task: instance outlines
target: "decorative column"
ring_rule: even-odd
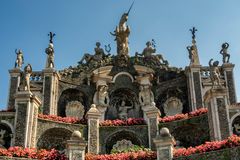
[[[175,142],[174,137],[170,134],[169,129],[164,127],[160,130],[160,134],[159,136],[158,134],[154,140],[155,146],[156,144],[157,152],[157,160],[172,160],[173,158],[173,149]]]
[[[36,146],[36,137],[37,123],[38,113],[38,109],[41,104],[40,100],[34,95],[29,91],[21,91],[16,94],[16,100],[15,104],[16,108],[15,118],[15,122],[14,129],[15,127],[14,144],[16,146],[20,146],[24,147],[35,148]]]
[[[221,140],[226,138],[230,136],[231,125],[230,124],[229,114],[228,107],[229,103],[227,99],[227,89],[225,88],[213,88],[206,92],[206,93],[204,97],[205,105],[206,106],[208,107],[208,119],[210,132],[210,136],[211,140]]]
[[[202,89],[201,74],[201,65],[195,66],[197,65],[193,65],[193,66],[186,67],[186,73],[188,86],[189,98],[189,103],[190,101],[192,111],[196,110],[202,107],[203,107]]]
[[[67,152],[69,160],[85,160],[85,149],[87,145],[86,141],[84,139],[79,131],[74,131],[70,139],[71,140],[67,140]]]
[[[43,75],[44,79],[43,86],[43,114],[47,114],[56,115],[57,113],[57,105],[58,87],[58,82],[60,78],[58,73],[52,68],[47,68],[43,70]]]
[[[190,64],[189,67],[186,67],[186,71],[188,86],[189,97],[189,101],[191,105],[191,110],[193,111],[202,107],[203,107],[202,92],[201,72],[201,67],[199,59],[197,46],[196,41],[196,36],[195,34],[197,30],[194,26],[190,31],[192,35],[192,42],[191,46],[188,46],[186,47],[189,53]]]
[[[146,119],[145,119],[147,123],[148,127],[148,132],[149,144],[149,148],[153,149],[154,151],[155,147],[153,143],[153,138],[155,138],[157,136],[159,129],[158,125],[159,123],[160,112],[158,108],[154,106],[156,105],[155,104],[153,101],[152,106],[147,107],[143,109],[145,116],[146,114]]]
[[[97,108],[95,104],[92,104],[90,109],[87,113],[88,125],[88,153],[98,154],[99,152],[99,121],[101,117],[101,113],[100,112]]]
[[[20,81],[20,77],[21,71],[19,68],[15,68],[11,70],[9,70],[10,76],[9,94],[8,97],[8,109],[15,109],[15,97],[14,97],[17,92]]]
[[[234,69],[234,64],[228,63],[224,63],[222,66],[224,73],[224,78],[226,82],[226,85],[228,89],[228,93],[230,104],[235,104],[237,101],[235,87],[234,78],[233,67]]]

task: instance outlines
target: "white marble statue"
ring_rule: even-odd
[[[140,86],[139,99],[139,103],[140,101],[141,106],[145,106],[153,104],[151,103],[154,102],[154,95],[152,91],[151,90],[149,85],[144,85],[146,86]]]

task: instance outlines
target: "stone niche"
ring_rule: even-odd
[[[84,107],[81,102],[77,101],[72,101],[68,103],[67,103],[65,111],[66,115],[66,117],[72,117],[81,118],[79,119],[83,118],[84,114]]]
[[[172,97],[168,98],[165,102],[163,106],[164,106],[164,111],[166,115],[167,116],[172,116],[177,114],[182,113],[183,108],[183,104],[182,104],[181,100],[175,97]]]
[[[233,120],[232,124],[232,128],[233,134],[234,134],[239,136],[240,134],[240,116],[238,116]]]

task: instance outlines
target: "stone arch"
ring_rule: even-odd
[[[58,150],[64,150],[65,148],[65,144],[66,140],[69,140],[71,136],[72,132],[73,131],[63,128],[52,128],[45,130],[40,136],[37,141],[37,148],[40,149],[50,149],[54,148]]]
[[[135,133],[129,130],[123,130],[115,132],[113,134],[109,135],[108,139],[107,137],[105,143],[106,153],[110,153],[112,149],[113,145],[117,143],[117,141],[123,140],[124,139],[128,140],[132,142],[132,144],[141,146],[142,145],[144,144],[142,142]]]
[[[113,82],[115,83],[117,78],[121,76],[126,76],[130,78],[132,83],[133,81],[134,83],[134,78],[133,77],[130,73],[126,72],[119,72],[121,73],[117,73],[113,78]]]
[[[14,129],[13,128],[12,124],[7,121],[3,120],[1,120],[0,127],[0,146],[2,146],[6,148],[10,148],[8,147],[12,146],[13,141],[12,137]]]
[[[67,89],[62,92],[59,98],[58,103],[58,115],[64,117],[66,116],[66,112],[65,112],[67,104],[71,102],[76,101],[80,102],[84,107],[84,114],[82,115],[85,115],[87,110],[89,106],[88,101],[89,100],[87,95],[82,91],[78,89],[74,88],[69,88],[71,89]]]
[[[120,115],[122,108],[121,109],[123,100],[125,102],[125,106],[130,107],[126,110],[127,114],[127,118],[138,118],[143,117],[143,114],[139,103],[138,96],[134,91],[128,88],[119,88],[110,93],[110,101],[109,103],[110,107],[108,107],[106,112],[105,113],[105,119],[121,119]]]

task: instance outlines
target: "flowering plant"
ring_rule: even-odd
[[[54,121],[67,123],[78,124],[85,124],[87,123],[86,119],[81,119],[74,117],[62,117],[54,115],[49,115],[39,114],[38,117],[42,119],[50,120]]]
[[[112,154],[106,155],[108,154],[102,155],[96,155],[90,154],[86,154],[86,160],[121,160],[119,159],[126,160],[140,160],[138,159],[145,160],[156,160],[157,157],[156,152],[152,151],[139,151],[137,152],[130,152],[124,153]]]
[[[174,157],[184,156],[188,156],[192,154],[198,153],[202,153],[212,151],[221,149],[226,148],[228,148],[240,146],[240,137],[233,135],[224,140],[220,141],[204,142],[206,143],[195,147],[183,148],[175,149],[174,152]]]
[[[100,126],[125,126],[138,125],[142,125],[146,124],[143,118],[129,118],[126,120],[122,120],[118,119],[114,120],[107,120],[100,122]]]
[[[204,114],[208,112],[207,108],[202,108],[200,109],[199,109],[195,111],[184,114],[177,114],[173,116],[166,116],[162,118],[159,119],[159,122],[169,122],[177,120],[187,119],[190,118]]]
[[[132,145],[134,146],[131,146],[123,150],[116,149],[112,149],[111,152],[111,154],[118,153],[134,152],[141,151],[152,151],[148,148],[143,147],[145,146]]]
[[[55,159],[63,160],[67,160],[66,156],[58,151],[54,149],[53,149],[49,151],[44,149],[38,150],[37,150],[33,148],[24,148],[16,146],[15,147],[11,147],[8,149],[0,149],[0,156],[12,157],[16,157],[29,158],[43,160],[57,160]]]

